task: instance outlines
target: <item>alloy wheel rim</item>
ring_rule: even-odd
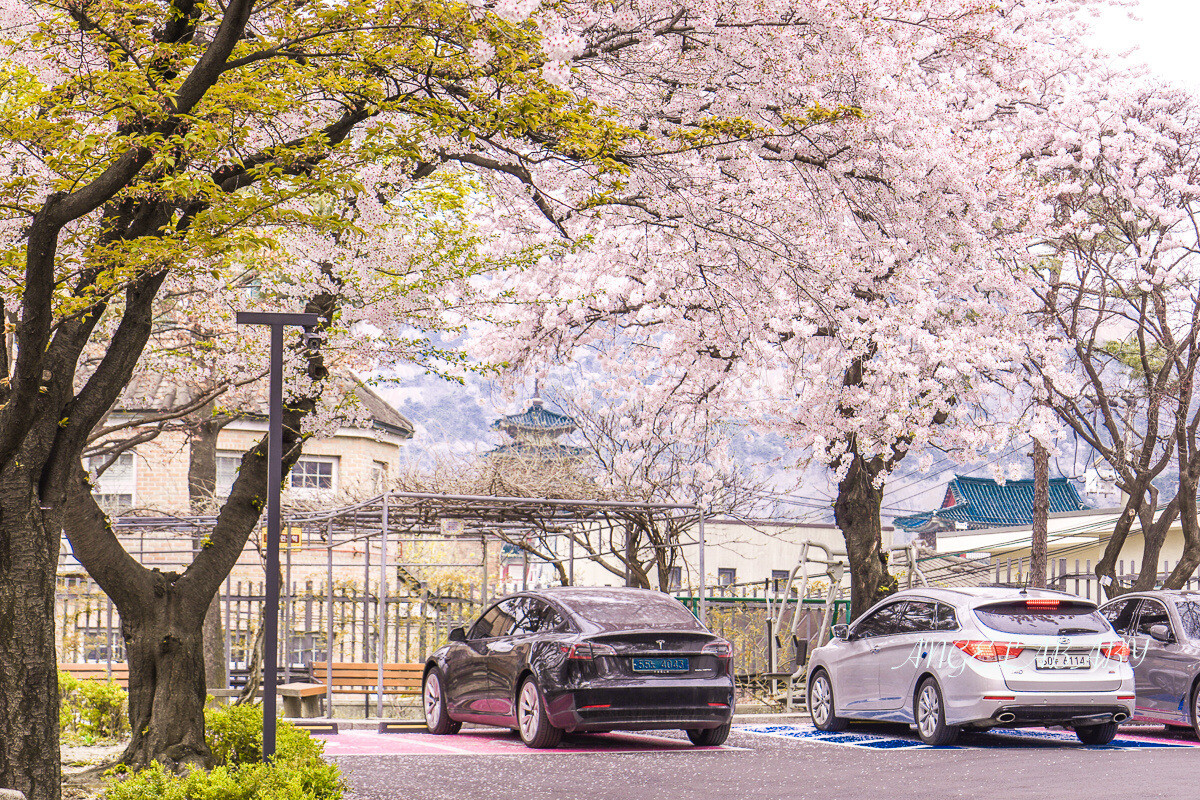
[[[830,715],[830,700],[827,680],[822,675],[814,682],[813,693],[812,713],[815,721],[819,724],[825,724]]]
[[[522,689],[519,706],[519,723],[522,735],[526,740],[530,740],[534,737],[539,709],[539,699],[536,686],[530,681],[525,683]]]
[[[939,704],[936,691],[932,685],[928,685],[920,692],[918,724],[922,734],[926,736],[932,736],[938,724]]]
[[[425,694],[425,706],[426,718],[429,725],[434,726],[439,722],[440,712],[440,686],[436,676],[431,674],[426,682],[424,696]]]

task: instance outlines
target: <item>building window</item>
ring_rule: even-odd
[[[104,512],[111,514],[124,512],[133,507],[136,491],[136,467],[134,453],[121,453],[112,464],[101,474],[97,475],[98,470],[108,461],[108,457],[98,456],[89,458],[86,465],[93,485],[92,490],[93,496]]]
[[[771,579],[774,592],[780,592],[784,590],[790,574],[788,570],[771,570]]]
[[[331,491],[337,489],[337,461],[336,457],[314,456],[302,456],[293,466],[290,477],[290,485],[291,489]]]
[[[669,568],[668,575],[668,579],[669,589],[674,590],[680,589],[682,585],[682,568],[679,566],[673,566]]]
[[[717,571],[717,584],[720,586],[727,586],[735,584],[736,580],[736,568],[719,568]]]
[[[385,490],[387,482],[388,472],[388,463],[383,461],[373,460],[370,475],[373,493],[378,494],[382,494]]]
[[[223,453],[219,451],[216,458],[215,495],[220,498],[228,497],[238,474],[241,462],[241,455],[228,451]]]

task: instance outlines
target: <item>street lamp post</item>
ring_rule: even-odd
[[[263,673],[263,760],[268,763],[275,753],[276,737],[276,701],[280,567],[279,546],[281,531],[280,499],[282,479],[282,407],[283,403],[282,376],[283,327],[300,326],[308,331],[321,323],[317,314],[264,312],[237,312],[236,324],[271,326],[268,471],[267,486],[267,542],[266,591],[264,615],[265,635]]]

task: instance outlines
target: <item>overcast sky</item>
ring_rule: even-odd
[[[1200,4],[1192,0],[1142,0],[1133,11],[1141,19],[1129,20],[1125,12],[1112,12],[1104,15],[1097,21],[1095,39],[1097,44],[1113,52],[1120,52],[1133,47],[1139,48],[1132,59],[1150,66],[1153,71],[1172,81],[1200,89],[1200,46],[1197,41],[1200,30]]]

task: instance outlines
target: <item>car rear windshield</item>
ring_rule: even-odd
[[[976,616],[987,628],[1004,633],[1060,636],[1106,632],[1111,629],[1103,616],[1098,613],[1095,606],[1083,602],[1059,601],[1056,606],[1050,604],[1054,601],[1036,600],[1029,601],[1021,600],[992,604],[974,609]]]
[[[558,601],[578,616],[605,631],[636,629],[682,630],[704,630],[694,615],[681,604],[669,596],[650,593],[612,594],[577,594],[555,597]]]

